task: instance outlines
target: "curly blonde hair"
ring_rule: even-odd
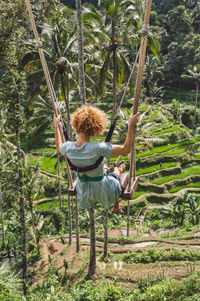
[[[84,134],[90,137],[99,135],[103,134],[103,133],[105,129],[107,120],[106,115],[103,111],[93,106],[89,105],[83,105],[82,107],[77,109],[74,113],[72,117],[71,124],[77,134],[83,133]]]

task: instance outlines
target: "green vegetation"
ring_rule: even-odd
[[[199,251],[193,250],[188,250],[184,251],[177,249],[165,250],[159,249],[159,250],[152,248],[147,249],[141,252],[132,251],[127,254],[123,257],[123,261],[124,261],[129,264],[136,263],[149,263],[159,261],[192,261],[190,262],[200,261],[200,255]]]
[[[31,165],[35,165],[37,164],[39,168],[45,171],[53,174],[57,174],[56,168],[57,160],[56,158],[52,158],[44,156],[35,156],[31,155],[30,157],[29,155],[28,163]],[[64,166],[65,166],[64,162],[62,162],[61,168],[64,172]]]
[[[198,137],[196,138],[191,140],[187,140],[179,142],[175,144],[167,145],[153,148],[152,150],[143,154],[138,154],[137,157],[143,157],[148,156],[159,153],[162,153],[175,148],[187,145],[193,144],[197,142],[198,141],[200,141],[200,137]]]
[[[199,1],[153,1],[148,36],[148,41],[139,106],[140,120],[137,126],[136,157],[136,173],[139,180],[138,188],[130,202],[122,201],[124,215],[113,214],[108,209],[108,236],[117,242],[108,244],[108,256],[100,254],[104,261],[97,261],[98,279],[85,280],[90,254],[88,237],[80,242],[80,251],[76,253],[75,234],[89,234],[90,227],[88,210],[76,210],[75,199],[67,196],[68,182],[65,162],[56,152],[52,119],[53,110],[38,54],[38,49],[33,35],[24,0],[1,1],[0,10],[0,49],[1,66],[0,73],[0,225],[0,258],[5,258],[2,263],[0,279],[0,301],[45,301],[49,300],[102,301],[200,301],[199,251],[187,246],[184,252],[177,243],[176,250],[166,243],[167,251],[159,248],[163,245],[138,252],[134,251],[125,255],[111,253],[111,248],[120,253],[126,251],[126,243],[122,247],[129,224],[130,239],[141,239],[161,236],[186,243],[190,240],[197,245],[200,220],[200,109],[199,92],[200,74]],[[104,110],[110,121],[123,93],[142,39],[140,32],[143,22],[145,1],[113,0],[82,0],[82,22],[84,39],[84,64],[87,101]],[[49,69],[64,122],[67,127],[74,111],[82,105],[78,67],[80,54],[78,48],[77,19],[74,0],[64,1],[53,0],[49,1],[31,1],[37,28]],[[113,144],[124,144],[127,130],[127,121],[132,109],[136,73],[130,82],[119,116],[112,140]],[[98,202],[95,206],[95,219],[96,233],[103,239],[105,211]],[[119,159],[111,157],[111,167],[124,161],[128,171],[130,163],[129,156],[123,156]],[[97,250],[103,252],[103,242],[97,240]],[[92,138],[93,142],[105,140],[105,136]],[[8,270],[6,263],[12,263]],[[196,193],[184,193],[185,190]]]
[[[196,188],[200,188],[200,183],[189,183],[191,184],[187,184],[183,186],[177,186],[176,188],[172,189],[169,190],[170,193],[173,193],[185,188],[191,188],[189,187]]]
[[[181,174],[173,175],[164,177],[161,179],[152,181],[152,183],[159,185],[162,184],[166,183],[173,180],[179,179],[183,179],[187,177],[188,176],[195,175],[199,175],[200,173],[200,167],[196,166],[198,167],[192,167],[185,169],[183,169]]]
[[[162,131],[155,131],[151,134],[155,135],[158,135],[170,132],[172,132],[176,131],[180,129],[180,125],[178,124],[175,125],[169,128],[161,130]]]
[[[38,149],[33,149],[30,151],[35,152],[44,152],[55,153],[55,148],[36,148]]]
[[[167,163],[162,163],[161,167],[160,164],[154,165],[150,167],[146,168],[137,169],[136,172],[137,175],[140,175],[148,173],[154,172],[158,170],[162,170],[163,169],[172,167],[176,166],[176,163],[174,162],[171,162]]]

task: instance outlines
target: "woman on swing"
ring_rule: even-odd
[[[91,142],[90,139],[95,136],[102,135],[106,126],[106,115],[102,110],[90,105],[85,105],[75,111],[72,117],[71,124],[78,137],[76,142],[67,141],[62,143],[61,135],[59,130],[60,116],[54,116],[55,136],[57,151],[68,158],[75,166],[80,167],[90,166],[96,162],[98,158],[102,156],[108,159],[115,156],[126,155],[131,152],[131,145],[134,138],[134,128],[138,121],[139,117],[139,113],[130,116],[128,123],[128,130],[126,139],[123,146],[117,145],[113,145],[108,142]],[[123,214],[124,212],[119,204],[119,197],[122,192],[123,187],[120,184],[120,176],[125,169],[125,164],[122,164],[114,169],[114,172],[106,174],[105,173],[104,159],[97,168],[90,171],[78,173],[76,188],[77,196],[79,203],[80,209],[90,209],[93,203],[100,201],[103,207],[108,209],[114,204],[111,212]]]

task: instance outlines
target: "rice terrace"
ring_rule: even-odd
[[[80,301],[140,301],[200,301],[200,106],[199,97],[200,69],[200,1],[128,0],[39,0],[3,0],[0,6],[0,57],[1,61],[0,102],[1,127],[0,142],[0,301],[47,301],[51,300]]]

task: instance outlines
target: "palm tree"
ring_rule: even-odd
[[[21,116],[21,99],[16,80],[15,75],[11,70],[11,75],[13,87],[13,97],[15,101],[16,109],[16,140],[16,144],[18,163],[19,186],[19,194],[20,208],[21,230],[21,238],[22,240],[21,253],[23,261],[22,270],[23,284],[23,288],[24,294],[26,294],[27,286],[26,288],[27,278],[27,264],[26,233],[25,212],[24,205],[25,201],[24,194],[24,178],[23,165],[20,146],[20,138]],[[21,88],[20,84],[22,84],[20,81],[19,86]]]
[[[185,79],[193,80],[195,84],[196,88],[195,105],[194,115],[193,124],[193,129],[195,126],[197,112],[198,100],[199,89],[200,77],[200,64],[198,64],[194,66],[189,66],[189,68],[191,68],[186,71],[190,74],[187,75],[187,74],[182,75],[181,77]]]
[[[77,87],[76,72],[78,54],[76,48],[76,28],[72,28],[72,24],[66,21],[66,17],[70,14],[70,18],[74,16],[74,11],[66,8],[60,10],[60,16],[51,26],[46,24],[42,24],[41,40],[43,41],[43,45],[45,55],[55,89],[60,100],[65,101],[66,114],[66,118],[68,126],[68,133],[71,138],[70,115],[69,101],[70,97],[70,91],[73,87]],[[30,42],[26,42],[27,51],[22,60],[24,66],[29,79],[30,77],[31,85],[34,81],[33,87],[30,87],[32,98],[36,95],[40,94],[43,98],[47,93],[47,89],[44,77],[42,78],[37,76],[43,74],[37,50],[35,48],[35,44]]]
[[[144,77],[143,75],[144,81],[144,85],[146,88],[146,95],[153,103],[156,98],[156,100],[161,98],[162,96],[162,91],[163,87],[158,87],[158,82],[163,79],[164,75],[163,73],[164,69],[164,67],[161,63],[158,57],[151,54],[147,56],[146,61],[144,67]]]
[[[94,82],[95,87],[97,91],[100,91],[101,98],[102,100],[105,93],[105,82],[106,78],[112,78],[113,110],[113,116],[116,114],[117,99],[116,92],[118,87],[119,89],[126,80],[127,82],[130,72],[130,61],[133,62],[133,54],[135,54],[135,46],[139,46],[141,38],[138,32],[142,24],[142,16],[144,9],[141,1],[125,0],[111,0],[105,1],[101,0],[101,10],[98,10],[93,6],[86,7],[83,16],[85,30],[84,34],[85,34],[87,43],[93,50],[93,57],[95,60],[95,55],[100,57],[99,63],[101,67],[100,70],[97,66],[97,61],[94,60],[95,65],[94,69],[98,77]],[[151,50],[157,55],[158,43],[151,33],[149,33],[148,40],[148,44]],[[87,45],[86,47],[86,58],[87,56]]]
[[[28,201],[31,214],[31,220],[33,232],[35,232],[35,216],[33,206],[34,202],[37,198],[40,192],[43,191],[43,190],[48,183],[48,180],[42,180],[42,178],[40,176],[40,171],[37,163],[34,167],[32,166],[28,166],[27,162],[25,162],[24,170],[25,180],[25,188],[26,186],[25,192],[26,200]]]
[[[84,56],[83,43],[83,39],[82,20],[82,7],[81,0],[76,0],[76,5],[77,19],[77,23],[78,41],[78,51],[79,73],[80,91],[81,100],[84,105],[86,102],[86,94],[85,83],[84,64]]]
[[[2,178],[1,177],[0,186],[0,216],[1,220],[2,240],[2,246],[1,244],[2,250],[5,246],[5,234],[4,219],[3,208],[4,210],[3,201],[3,184],[4,172],[8,171],[9,167],[13,172],[12,168],[10,168],[10,164],[14,162],[16,162],[16,156],[14,155],[16,151],[16,146],[12,143],[9,141],[9,137],[5,132],[4,127],[6,120],[6,113],[3,108],[2,108],[0,116],[1,120],[1,125],[0,130],[1,134],[0,139],[0,157],[1,165],[0,170]],[[6,184],[8,182],[7,178],[6,180]]]
[[[37,100],[35,100],[34,104],[35,108],[33,114],[33,116],[28,120],[27,125],[28,127],[32,127],[33,128],[32,137],[32,142],[35,143],[39,138],[42,133],[53,124],[53,117],[52,119],[54,112],[51,103],[50,99],[49,98],[45,98],[45,99],[41,96],[39,95]],[[60,107],[60,108],[62,112],[62,107]]]
[[[140,115],[140,119],[137,125],[137,137],[135,138],[136,142],[137,142],[146,146],[150,149],[154,148],[153,147],[153,142],[163,142],[164,140],[165,139],[157,138],[152,138],[151,130],[155,125],[153,121],[147,122],[146,123],[145,117],[147,114],[151,112],[152,108],[150,106],[149,109]],[[125,140],[128,124],[128,119],[131,113],[130,109],[124,108],[126,109],[121,109],[119,113],[119,118],[120,118],[116,126],[116,129],[114,133],[115,134],[114,139],[116,139],[117,143],[123,143]]]
[[[119,87],[122,83],[122,80],[128,78],[129,71],[129,62],[124,54],[125,44],[125,37],[127,38],[126,45],[129,40],[127,36],[130,32],[128,33],[127,20],[124,15],[124,9],[122,11],[121,0],[114,1],[111,0],[107,1],[103,1],[103,7],[101,11],[97,10],[95,7],[91,6],[85,10],[83,18],[85,27],[89,32],[85,32],[86,37],[90,34],[95,41],[96,47],[95,54],[100,54],[101,60],[100,58],[101,69],[95,68],[97,72],[98,77],[98,81],[97,85],[101,95],[102,100],[106,91],[104,91],[106,76],[107,78],[110,74],[112,78],[113,108],[113,117],[116,112],[117,102],[116,89],[117,91],[117,84]],[[131,24],[130,22],[129,28]]]

